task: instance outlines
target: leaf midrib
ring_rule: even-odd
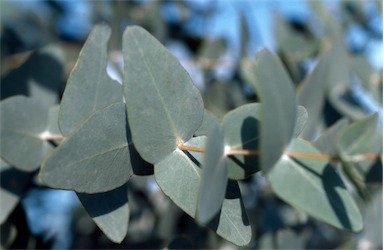
[[[120,145],[111,149],[106,150],[89,156],[73,162],[69,164],[66,165],[69,167],[75,165],[88,160],[93,158],[99,156],[109,153],[110,153],[116,150],[120,150],[126,147],[128,148],[128,147],[132,145],[132,143],[130,143],[126,144]]]
[[[147,70],[148,71],[151,78],[151,82],[158,95],[164,110],[171,126],[175,136],[175,138],[180,138],[175,125],[173,121],[172,117],[167,107],[159,89],[157,86],[155,78],[153,75],[151,70],[150,69],[147,61],[143,51],[141,47],[139,44],[138,40],[134,37],[133,39],[135,42],[136,46],[138,49],[140,53],[142,59]]]

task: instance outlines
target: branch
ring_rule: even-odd
[[[322,160],[329,160],[327,161],[335,160],[339,160],[339,157],[326,154],[314,153],[310,153],[294,151],[286,151],[285,154],[292,157],[304,158]],[[226,151],[225,155],[258,155],[261,153],[257,150],[237,149],[230,148],[230,149]],[[368,153],[364,153],[366,154],[360,154],[351,156],[352,161],[360,161],[369,159],[374,160],[379,159],[379,155]],[[205,149],[203,148],[181,144],[180,146],[179,144],[179,149],[184,151],[205,152]]]

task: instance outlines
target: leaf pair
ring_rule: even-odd
[[[59,117],[60,130],[65,138],[44,162],[40,172],[40,177],[46,185],[54,188],[75,190],[85,208],[100,228],[113,242],[121,242],[126,235],[128,228],[129,209],[125,184],[133,173],[131,162],[134,161],[140,164],[142,160],[133,149],[126,117],[125,105],[123,103],[122,87],[116,82],[109,78],[106,72],[107,58],[107,43],[111,32],[109,27],[105,25],[97,25],[89,36],[81,52],[75,67],[70,76],[61,102]]]
[[[203,178],[210,178],[211,174],[215,175],[216,171],[202,175],[198,165],[202,162],[201,155],[196,158],[192,153],[180,151],[179,146],[188,145],[204,147],[205,143],[205,137],[191,138],[195,134],[199,134],[202,130],[198,131],[202,124],[204,113],[203,103],[199,91],[194,86],[189,76],[176,59],[157,41],[146,31],[137,27],[130,27],[124,33],[123,53],[126,77],[124,83],[124,93],[126,100],[128,119],[132,133],[133,142],[137,150],[144,159],[151,163],[155,164],[154,169],[155,179],[165,194],[171,198],[177,205],[193,218],[197,217],[198,197],[199,190],[207,190],[203,187],[207,181]],[[251,238],[251,229],[243,207],[240,193],[236,182],[231,182],[227,190],[227,175],[222,163],[216,166],[216,158],[222,156],[223,144],[218,145],[214,138],[209,150],[213,150],[213,162],[205,160],[208,165],[225,172],[219,172],[218,178],[212,181],[213,186],[220,190],[219,205],[213,211],[217,219],[208,225],[224,238],[239,245],[247,245]],[[208,199],[212,196],[208,193],[203,195],[203,199]],[[221,181],[218,186],[215,181]],[[224,200],[221,207],[220,200]]]

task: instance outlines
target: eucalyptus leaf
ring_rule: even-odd
[[[275,29],[276,40],[279,50],[286,56],[290,58],[290,61],[295,61],[302,60],[309,57],[315,52],[318,47],[318,41],[309,36],[311,35],[303,32],[299,32],[295,30],[279,15],[274,15]]]
[[[195,164],[199,164],[198,160],[202,158],[202,153],[194,153],[199,159],[194,158],[192,152],[189,155],[178,149],[177,149],[160,162],[156,164],[154,168],[155,172],[155,178],[161,189],[171,200],[191,217],[196,218],[196,212],[198,201],[198,195],[201,178],[201,169]],[[228,183],[227,192],[220,211],[213,220],[209,223],[209,227],[215,231],[219,235],[225,239],[237,245],[242,246],[249,244],[252,235],[252,231],[243,204],[239,188],[237,182],[232,181]],[[192,146],[201,147],[205,145],[205,137],[195,137],[185,144]]]
[[[260,125],[261,107],[263,105],[256,103],[244,105],[227,113],[223,119],[223,125],[225,141],[225,145],[230,148],[236,150],[259,150]],[[232,179],[243,179],[260,170],[259,167],[259,159],[258,155],[241,155],[231,155],[227,157],[226,162],[228,170],[228,177]]]
[[[328,86],[326,81],[324,80],[324,76],[328,75],[330,70],[329,67],[330,52],[328,51],[320,56],[313,70],[309,73],[301,84],[298,90],[297,97],[297,104],[304,106],[307,110],[309,115],[309,119],[307,124],[304,130],[300,136],[304,139],[313,140],[316,134],[316,130],[323,109],[326,92]]]
[[[262,106],[264,104],[256,103],[242,105],[242,106],[227,113],[223,119],[223,126],[225,134],[225,145],[236,150],[259,150],[260,136],[260,129]],[[247,178],[252,174],[260,170],[259,165],[259,158],[258,154],[243,155],[239,154],[227,156],[226,164],[228,169],[228,176],[229,178],[238,180]],[[308,116],[305,108],[301,106],[296,106],[297,116],[296,125],[294,131],[294,136],[299,135],[305,125]]]
[[[224,135],[222,126],[217,125],[212,130],[207,140],[202,168],[201,179],[198,196],[197,219],[204,224],[208,223],[220,210],[225,197],[227,184],[228,180],[227,175],[227,168],[225,164],[224,145]]]
[[[116,189],[106,192],[94,194],[90,194],[78,193],[77,194],[81,202],[88,213],[92,218],[97,225],[104,233],[109,239],[116,243],[121,243],[127,234],[128,229],[129,215],[128,196],[127,191],[127,187],[128,186],[124,185]]]
[[[3,100],[0,104],[0,126],[1,138],[0,142],[1,152],[1,158],[19,170],[31,172],[37,170],[46,154],[53,149],[53,146],[43,139],[42,135],[46,130],[48,119],[48,107],[43,104],[39,100],[22,96],[15,96]]]
[[[125,105],[122,103],[117,103],[95,112],[89,117],[53,151],[49,157],[44,162],[40,174],[42,181],[48,186],[55,188],[72,190],[83,193],[96,193],[109,191],[118,187],[126,183],[132,174],[132,169],[130,155],[131,142],[129,129],[126,120]]]
[[[219,119],[213,114],[209,111],[208,110],[204,110],[204,114],[202,124],[194,134],[196,136],[201,136],[205,135],[206,136],[211,132],[212,128],[218,124],[219,124]]]
[[[353,155],[359,155],[368,153],[373,154],[377,154],[381,151],[382,141],[382,136],[379,129],[378,122],[378,114],[374,113],[363,118],[348,126],[341,130],[337,138],[336,146],[339,153],[342,159],[347,160],[353,160]]]
[[[55,134],[60,135],[61,133],[58,123],[59,117],[59,112],[60,106],[58,105],[54,105],[49,108],[48,116],[47,131],[51,134]]]
[[[348,120],[347,118],[343,118],[338,121],[322,133],[313,143],[314,146],[322,153],[331,155],[335,155],[337,154],[336,143],[336,138],[338,134],[341,130],[342,129],[348,125]]]
[[[198,89],[194,86],[188,74],[182,67],[176,58],[162,45],[146,31],[142,28],[134,26],[126,28],[123,38],[124,69],[125,75],[123,87],[127,108],[128,119],[132,134],[132,138],[136,149],[145,160],[154,164],[159,162],[170,154],[181,144],[189,140],[200,126],[203,120],[204,110],[201,96]]]
[[[89,115],[95,111],[116,102],[122,101],[122,87],[118,82],[111,79],[106,72],[107,58],[107,45],[111,32],[110,28],[106,25],[96,25],[90,34],[84,46],[81,51],[77,62],[69,78],[61,101],[60,110],[60,116],[59,125],[63,135],[67,136]]]
[[[360,212],[353,199],[344,185],[342,180],[327,160],[313,158],[311,154],[320,154],[310,143],[295,138],[291,143],[288,150],[291,152],[298,152],[301,156],[292,157],[285,154],[267,176],[272,189],[276,195],[289,204],[304,211],[310,215],[330,224],[337,228],[350,230],[356,232],[361,230],[363,226]]]
[[[296,121],[294,130],[293,135],[293,137],[299,137],[305,128],[306,128],[308,119],[308,112],[305,107],[298,105],[297,104],[296,115]]]
[[[264,49],[257,53],[255,62],[249,61],[244,64],[242,68],[245,76],[255,89],[263,105],[261,118],[260,157],[261,168],[264,172],[268,173],[279,159],[288,145],[293,135],[294,131],[296,115],[295,94],[293,84],[288,74],[278,57]]]
[[[336,149],[342,161],[344,172],[354,185],[360,194],[365,200],[369,200],[370,196],[367,188],[364,182],[365,176],[378,159],[379,152],[382,152],[382,135],[379,130],[378,121],[378,114],[375,113],[357,121],[341,130],[336,138]],[[372,155],[377,155],[376,160],[366,156],[367,154]]]

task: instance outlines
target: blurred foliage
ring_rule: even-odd
[[[374,18],[382,15],[382,1],[341,1],[337,2],[337,9],[333,12],[321,1],[308,1],[314,14],[310,20],[301,20],[274,13],[274,26],[275,48],[296,88],[297,103],[308,109],[308,123],[301,137],[313,141],[314,146],[323,153],[332,154],[356,150],[342,135],[368,133],[371,138],[383,137],[381,132],[358,130],[361,119],[374,112],[378,112],[377,121],[382,127],[382,70],[372,66],[367,55],[371,40],[381,40],[382,30],[377,29]],[[1,203],[1,247],[7,249],[69,248],[160,249],[190,249],[195,248],[234,249],[238,247],[224,240],[208,229],[199,224],[176,206],[160,191],[152,176],[136,175],[128,182],[127,195],[129,202],[129,221],[128,232],[121,244],[112,243],[88,216],[99,212],[86,210],[78,203],[64,214],[69,222],[70,233],[65,235],[66,244],[59,245],[60,231],[34,231],[28,216],[26,201],[34,189],[42,196],[48,189],[38,181],[36,169],[18,169],[1,160],[1,201],[8,200]],[[262,24],[252,23],[244,13],[237,13],[240,22],[237,36],[241,44],[236,53],[237,57],[231,57],[234,48],[222,37],[211,38],[189,31],[188,27],[197,20],[207,20],[220,10],[212,4],[201,7],[190,1],[88,1],[88,6],[91,10],[87,20],[91,25],[104,21],[112,27],[109,49],[107,70],[118,81],[122,79],[121,35],[126,25],[135,24],[144,27],[176,55],[201,91],[206,109],[214,124],[228,112],[244,104],[260,101],[242,72],[244,64],[255,56],[248,53],[252,40],[250,34],[253,26]],[[382,249],[382,198],[382,158],[378,160],[357,164],[346,159],[334,166],[356,201],[363,215],[365,227],[360,234],[338,229],[308,216],[303,212],[288,205],[275,195],[266,179],[260,174],[256,174],[239,182],[244,202],[255,235],[248,248],[312,249],[317,248],[358,249]],[[64,88],[88,33],[76,36],[58,29],[58,23],[68,10],[58,1],[38,2],[52,14],[44,15],[35,9],[27,9],[2,0],[1,10],[1,101],[15,95],[22,95],[42,100],[47,110],[51,107],[53,117],[57,117],[54,107],[62,100]],[[349,31],[356,28],[364,34],[364,43],[348,38]],[[374,148],[368,148],[369,152],[382,154],[382,143]],[[92,203],[92,196],[79,197],[82,203],[87,202]],[[2,158],[5,147],[10,148],[10,144],[2,144],[5,135],[1,134]],[[337,141],[335,148],[323,146],[330,140]],[[58,145],[60,141],[52,141],[46,147],[50,148]],[[176,14],[174,18],[164,8],[171,8]],[[315,82],[311,78],[323,81],[322,88]],[[57,124],[53,124],[49,131],[58,131]],[[20,158],[27,159],[28,153],[23,153]],[[34,121],[25,118],[24,125]],[[50,116],[43,119],[56,120]],[[147,173],[153,172],[150,165]],[[330,56],[338,60],[329,61]],[[341,137],[334,138],[341,131]],[[325,75],[321,72],[332,72]]]

